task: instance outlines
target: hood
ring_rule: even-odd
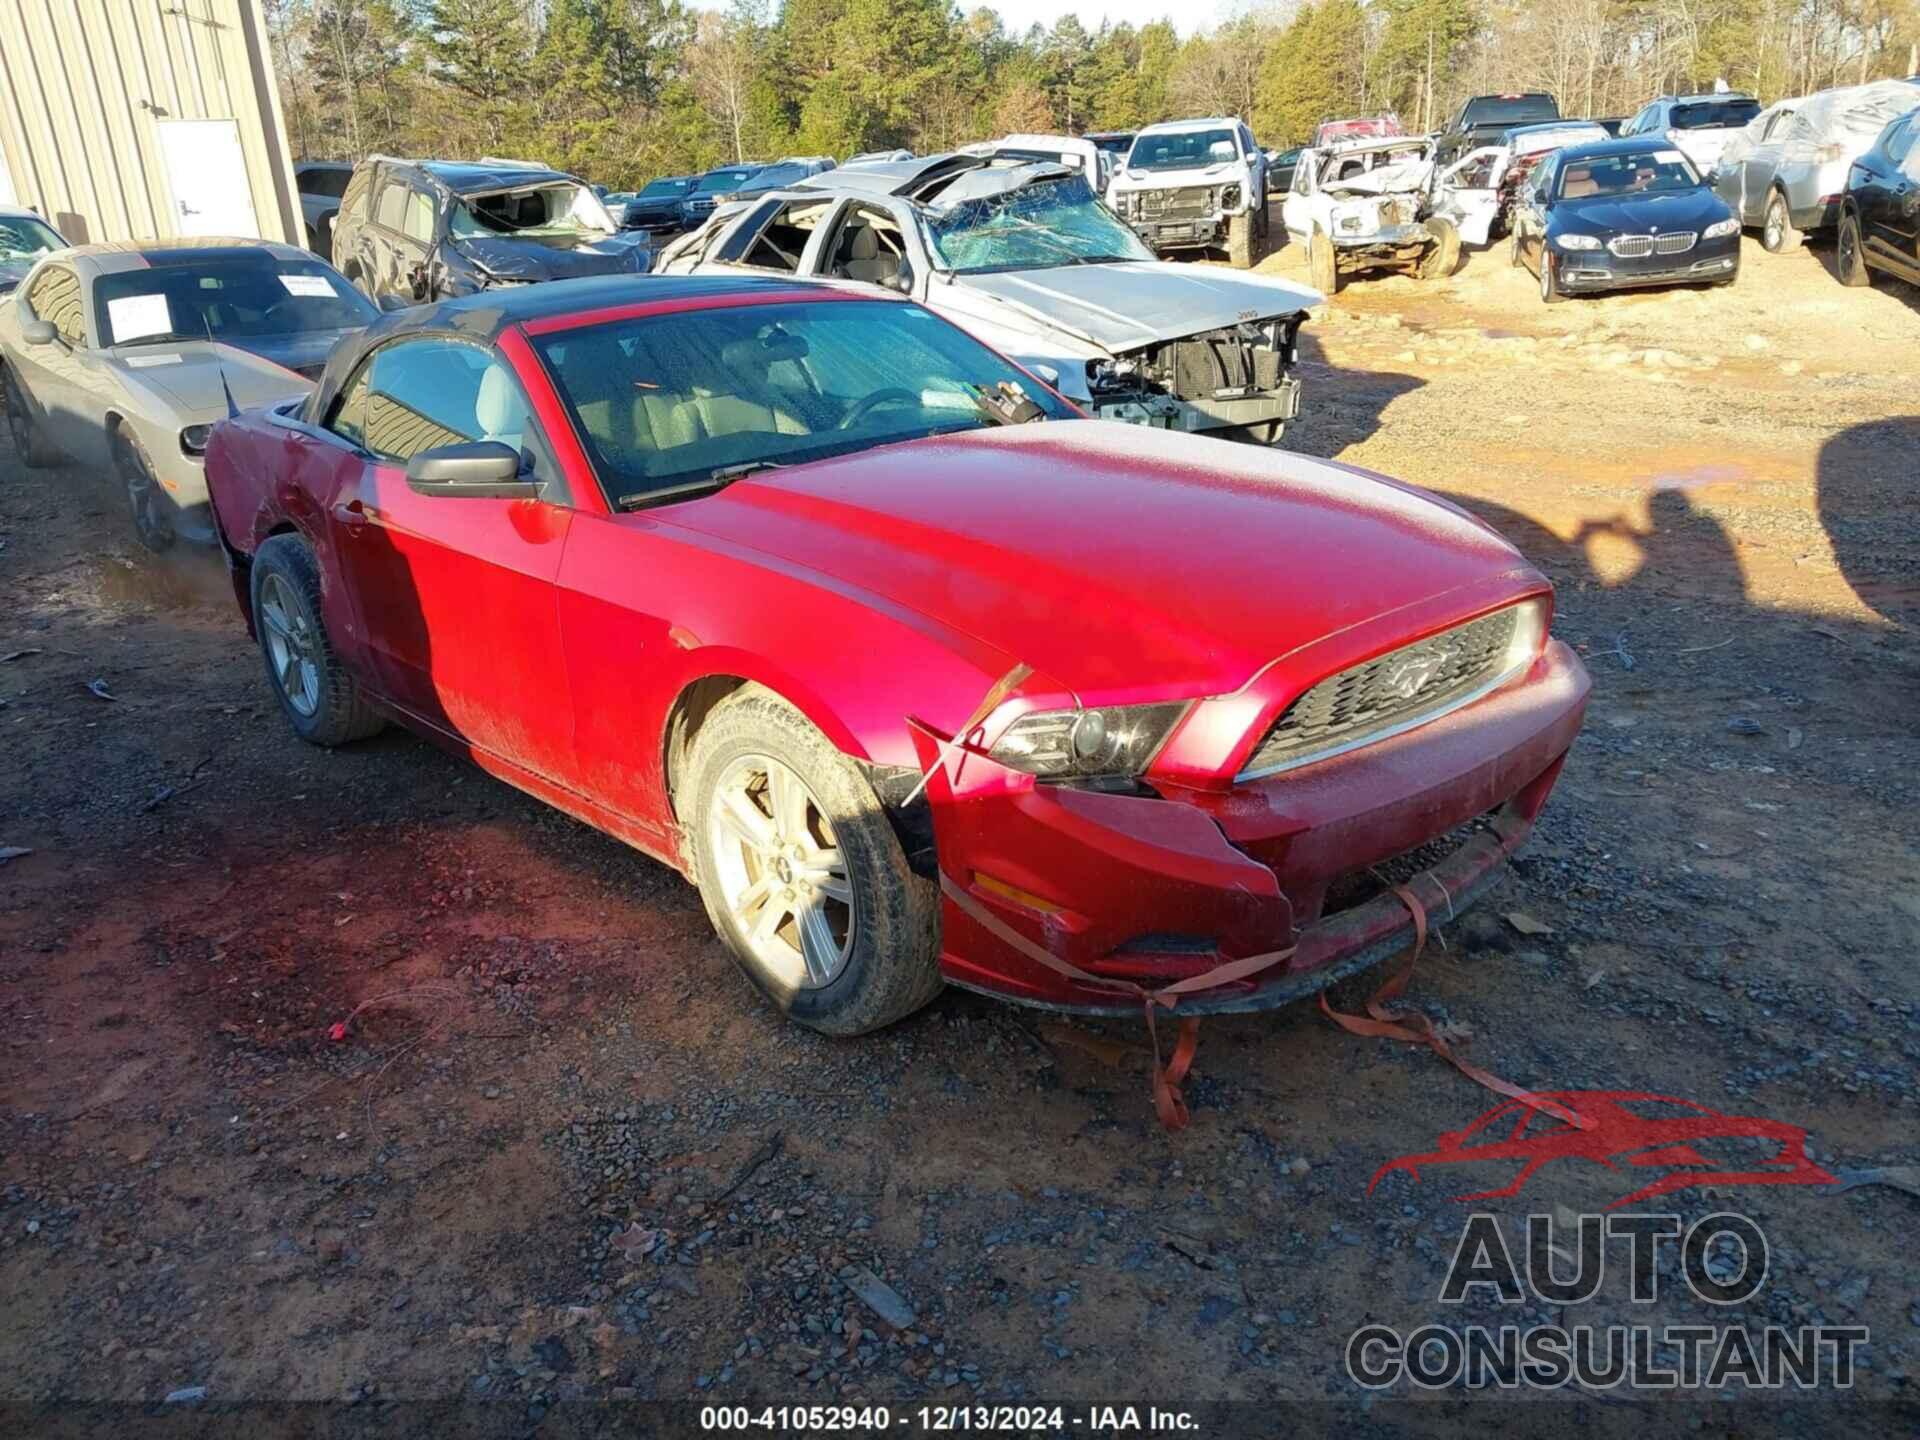
[[[1556,232],[1574,231],[1604,236],[1616,233],[1644,234],[1653,231],[1699,230],[1730,215],[1727,205],[1711,190],[1703,188],[1668,194],[1594,198],[1556,203],[1551,228]]]
[[[1140,261],[1115,264],[1074,265],[1037,270],[951,277],[954,290],[985,297],[1117,355],[1159,342],[1237,323],[1296,313],[1325,301],[1318,292],[1274,278],[1240,273],[1225,268]],[[995,310],[967,304],[966,308],[991,319]]]
[[[1477,520],[1431,496],[1331,464],[1284,452],[1097,421],[1059,421],[933,438],[754,475],[712,496],[631,519],[701,532],[928,617],[1037,668],[1082,696],[1156,687],[1198,697],[1236,691],[1274,658],[1378,615],[1471,586],[1483,604],[1489,587],[1518,594],[1543,584],[1510,546]]]
[[[243,410],[306,396],[313,388],[312,383],[271,360],[227,344],[200,341],[166,345],[117,347],[109,353],[112,362],[131,386],[144,387],[158,394],[182,424],[222,418],[227,414],[226,392],[230,391],[236,405]]]
[[[646,271],[652,258],[645,238],[622,232],[607,234],[594,232],[584,237],[558,236],[491,236],[450,240],[449,247],[497,278],[538,281]]]

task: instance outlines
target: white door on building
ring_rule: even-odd
[[[236,120],[161,120],[156,122],[173,204],[172,229],[179,236],[260,236]]]

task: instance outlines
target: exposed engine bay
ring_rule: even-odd
[[[1099,417],[1185,430],[1213,430],[1222,426],[1271,428],[1271,435],[1249,437],[1276,440],[1285,422],[1299,413],[1299,382],[1289,376],[1297,357],[1297,333],[1305,316],[1294,314],[1202,332],[1130,352],[1113,360],[1088,362],[1087,379],[1092,408]]]

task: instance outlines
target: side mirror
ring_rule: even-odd
[[[54,342],[57,333],[54,325],[49,321],[38,319],[24,321],[21,328],[23,340],[30,345],[45,345]]]
[[[522,478],[520,451],[496,440],[442,446],[415,454],[407,463],[406,478],[410,489],[428,496],[511,499],[536,499],[540,491],[539,482]]]

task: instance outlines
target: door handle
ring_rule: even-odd
[[[342,527],[350,531],[358,531],[365,528],[370,518],[368,510],[358,498],[347,502],[338,502],[332,508],[332,514]]]

